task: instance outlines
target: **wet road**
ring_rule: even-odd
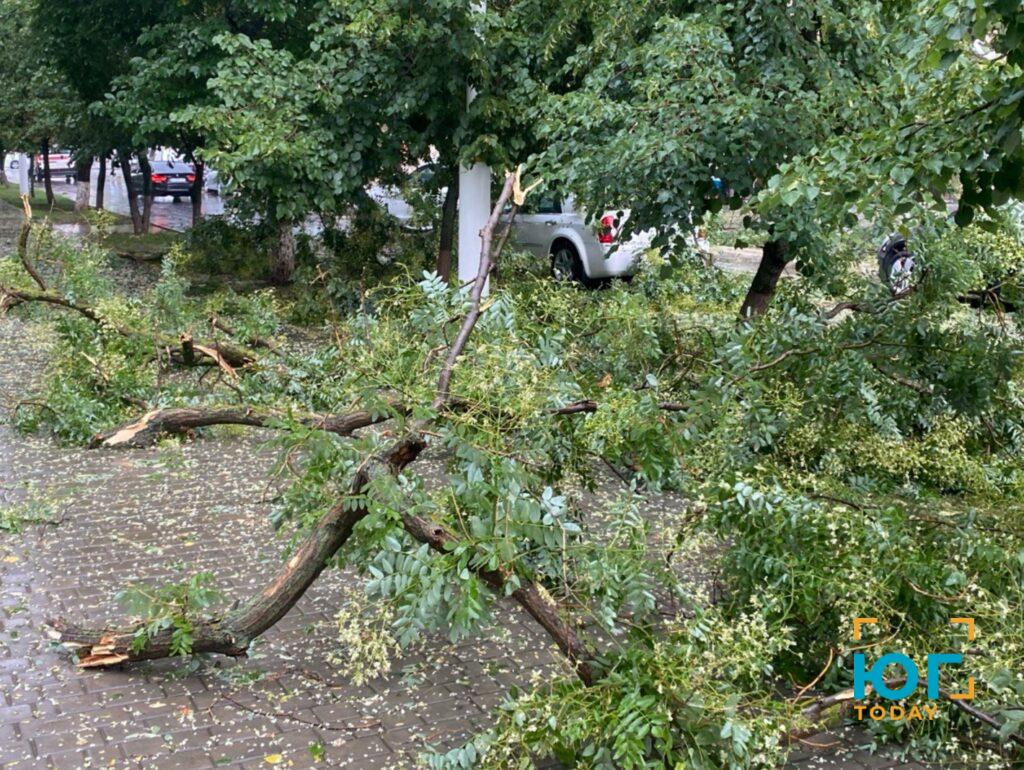
[[[155,228],[183,231],[191,227],[191,206],[187,197],[176,202],[170,197],[159,197],[154,200],[151,221]],[[127,196],[122,175],[118,172],[112,177],[109,168],[105,186],[104,209],[127,216],[129,212]],[[223,200],[218,196],[203,192],[203,213],[207,216],[222,214],[224,210]],[[52,182],[55,193],[72,199],[76,198],[76,183],[67,184],[63,178],[54,178]],[[92,170],[92,181],[90,187],[90,204],[94,206],[97,186],[96,179],[99,165],[94,163]]]
[[[191,207],[188,198],[176,202],[170,197],[159,197],[154,200],[151,223],[156,228],[183,231],[191,227]],[[128,200],[121,171],[108,168],[108,172],[105,186],[104,209],[116,213],[129,216]],[[76,184],[66,182],[64,175],[54,174],[52,178],[52,185],[55,193],[73,200],[76,196]],[[207,216],[224,214],[224,202],[219,196],[203,192],[203,213]],[[95,205],[98,164],[94,163],[91,171],[90,204]],[[5,171],[9,180],[16,181],[18,172],[11,165],[14,155],[5,157]]]

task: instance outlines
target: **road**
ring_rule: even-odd
[[[191,227],[191,207],[187,198],[175,203],[171,197],[161,197],[154,200],[151,222],[155,228],[183,231]],[[122,175],[118,170],[109,169],[105,186],[104,209],[127,216],[129,212],[127,196]],[[203,192],[203,211],[206,216],[224,214],[224,204],[221,197]],[[55,194],[74,199],[76,195],[76,183],[67,184],[63,176],[52,176],[52,184]],[[90,204],[94,206],[97,186],[98,163],[93,163],[90,192]],[[8,165],[5,170],[9,179],[17,180],[17,171]],[[14,156],[8,156],[8,163]]]

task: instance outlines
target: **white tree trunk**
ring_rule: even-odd
[[[475,278],[481,258],[481,233],[487,222],[491,209],[490,201],[491,169],[483,163],[477,163],[471,168],[460,168],[459,177],[458,250],[458,285],[464,285]]]
[[[79,180],[76,185],[76,195],[74,211],[82,211],[90,208],[90,185],[88,180]]]

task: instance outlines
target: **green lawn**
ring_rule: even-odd
[[[37,184],[34,195],[30,200],[34,217],[47,217],[56,224],[74,224],[87,222],[82,213],[74,212],[74,201],[69,198],[59,195],[54,195],[54,203],[52,208],[47,204],[44,190],[42,184]],[[12,205],[20,210],[22,206],[18,184],[9,182],[0,186],[0,203]],[[127,217],[119,214],[113,214],[119,223],[129,221]]]
[[[116,254],[145,261],[149,261],[157,259],[168,251],[181,237],[179,233],[171,231],[158,231],[143,235],[137,235],[127,232],[114,232],[106,234],[100,241],[102,245]]]

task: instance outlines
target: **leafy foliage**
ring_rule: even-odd
[[[117,599],[133,617],[140,618],[132,643],[134,651],[142,651],[151,639],[166,631],[171,630],[171,655],[188,655],[192,649],[194,623],[203,611],[219,601],[221,596],[213,587],[213,574],[201,572],[193,575],[183,582],[167,584],[157,587],[132,585],[119,592]]]
[[[916,245],[923,267],[912,292],[898,298],[855,269],[865,241],[855,233],[831,252],[836,264],[850,265],[842,276],[784,284],[778,311],[754,325],[736,325],[732,310],[741,283],[687,259],[673,280],[646,274],[599,292],[582,292],[521,269],[522,257],[507,263],[453,379],[453,408],[438,416],[430,441],[444,465],[444,484],[411,466],[402,476],[377,478],[359,498],[345,496],[353,473],[386,436],[374,431],[346,440],[301,423],[301,414],[343,411],[355,403],[401,422],[428,414],[438,353],[466,308],[466,297],[434,276],[369,285],[357,311],[331,318],[330,334],[304,351],[240,370],[231,387],[211,386],[154,362],[152,350],[79,317],[57,321],[59,367],[80,366],[70,386],[53,370],[50,404],[70,388],[59,422],[44,408],[23,428],[45,425],[74,440],[131,411],[123,399],[128,392],[149,402],[269,405],[281,416],[275,439],[288,480],[272,514],[277,527],[298,537],[340,499],[371,507],[337,561],[366,575],[366,594],[341,609],[339,668],[363,680],[387,669],[396,652],[439,630],[456,639],[487,629],[497,597],[478,570],[498,570],[508,595],[529,580],[575,609],[601,677],[588,688],[567,671],[511,694],[491,729],[457,750],[428,759],[436,767],[530,767],[533,755],[554,755],[582,767],[772,767],[785,755],[785,732],[801,724],[801,702],[778,698],[789,682],[808,682],[824,669],[819,687],[836,690],[851,684],[850,622],[854,616],[877,615],[884,625],[871,643],[917,656],[961,644],[947,622],[952,613],[977,618],[984,657],[970,657],[980,708],[1003,719],[1003,749],[1009,752],[1022,651],[1019,617],[1024,605],[1021,444],[1024,439],[1019,328],[1014,318],[957,301],[983,277],[1004,274],[1008,291],[1024,251],[1011,228],[921,231]],[[270,293],[194,295],[176,270],[182,255],[172,254],[149,297],[116,303],[93,250],[61,255],[59,241],[52,246],[64,293],[87,300],[121,324],[146,325],[170,335],[200,324],[213,307],[249,338],[280,332],[282,305]],[[997,764],[983,747],[970,748],[979,730],[945,706],[935,722],[873,727],[880,742],[901,738],[920,757],[957,751]],[[139,638],[174,627],[187,651],[188,612],[206,601],[206,579],[150,593]],[[400,522],[411,513],[444,524],[457,538],[442,554],[413,541]],[[683,492],[678,506],[652,519],[643,502],[656,490]],[[622,478],[620,494],[594,499],[603,462]],[[682,568],[690,558],[719,573],[722,592]],[[832,289],[856,298],[843,312],[830,312]],[[552,412],[580,401],[594,406],[579,415]],[[100,363],[108,378],[97,377],[82,352]]]

